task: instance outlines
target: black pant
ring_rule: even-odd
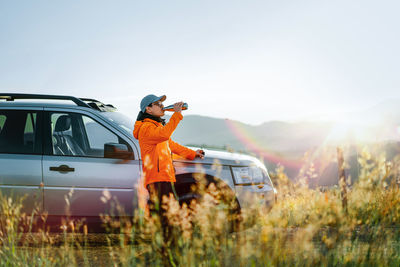
[[[172,229],[169,225],[167,216],[165,214],[166,210],[162,208],[162,200],[165,195],[168,199],[172,195],[176,199],[174,192],[174,183],[170,182],[155,182],[147,185],[147,189],[149,192],[149,199],[148,203],[150,212],[152,216],[159,216],[164,238],[164,242],[168,242],[171,241],[171,234]]]
[[[152,212],[161,213],[162,211],[162,200],[165,195],[168,199],[171,194],[176,200],[173,187],[175,183],[169,182],[156,182],[147,185],[147,189],[149,193],[149,202],[148,200],[149,210]]]

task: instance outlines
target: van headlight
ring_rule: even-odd
[[[232,169],[235,181],[235,184],[245,185],[260,184],[267,184],[271,186],[272,186],[270,179],[267,172],[261,168],[257,166],[248,166],[244,167],[232,167]]]

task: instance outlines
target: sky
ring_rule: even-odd
[[[137,115],[141,98],[148,94],[167,95],[166,105],[182,100],[190,105],[185,114],[227,118],[255,125],[274,120],[296,121],[335,118],[343,113],[366,109],[383,101],[400,98],[400,31],[400,1],[341,1],[288,1],[239,1],[233,0],[165,1],[88,1],[2,1],[0,3],[0,92],[58,94],[90,98],[113,104],[122,112],[133,118]]]

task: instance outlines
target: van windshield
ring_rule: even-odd
[[[132,134],[133,132],[135,120],[121,113],[117,112],[103,112],[102,114],[109,120],[113,122],[119,126],[123,129],[129,134]]]

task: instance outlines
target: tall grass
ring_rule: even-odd
[[[165,241],[158,217],[150,216],[142,211],[136,211],[135,219],[114,220],[112,216],[103,215],[104,222],[115,234],[115,228],[119,230],[117,235],[106,234],[107,243],[101,247],[93,247],[86,241],[87,231],[83,228],[80,235],[74,235],[78,230],[75,222],[65,222],[61,241],[56,241],[44,229],[34,236],[34,241],[26,239],[27,234],[22,234],[21,227],[29,230],[33,222],[31,218],[21,213],[22,201],[0,196],[0,205],[2,213],[0,239],[0,266],[73,266],[80,265],[89,266],[97,262],[105,266],[315,266],[400,266],[400,196],[398,180],[399,165],[396,158],[388,162],[384,156],[374,156],[364,149],[359,158],[360,168],[360,176],[357,182],[351,185],[347,181],[341,186],[325,189],[310,189],[304,181],[292,183],[285,174],[283,167],[279,167],[271,174],[278,191],[278,200],[271,210],[259,205],[260,201],[255,201],[254,206],[242,211],[240,222],[235,232],[232,232],[232,219],[229,211],[230,201],[223,192],[213,185],[205,188],[202,200],[189,206],[181,206],[171,198],[163,201],[171,227],[172,237]],[[306,172],[309,178],[314,177],[312,165]],[[124,211],[115,206],[114,214]],[[344,205],[344,186],[346,201]]]

